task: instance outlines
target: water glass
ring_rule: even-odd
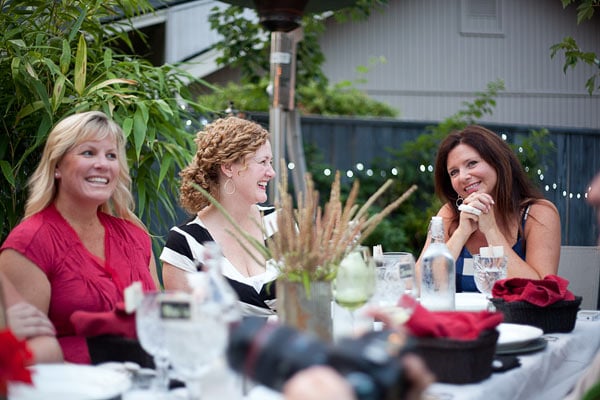
[[[473,255],[474,278],[477,288],[481,293],[485,294],[487,298],[491,298],[492,290],[496,281],[507,278],[507,256],[497,256],[485,257],[478,254]]]
[[[165,322],[166,342],[170,360],[174,370],[184,381],[189,400],[200,400],[202,393],[202,381],[214,362],[224,355],[228,340],[228,322],[222,311],[222,306],[209,295],[210,290],[207,279],[197,280],[193,294],[185,293],[175,302],[162,303],[162,317]],[[196,273],[198,277],[206,277],[205,273]]]
[[[171,293],[155,291],[145,293],[140,305],[136,311],[136,330],[139,342],[142,348],[153,357],[156,371],[156,376],[152,384],[153,390],[164,392],[168,391],[169,379],[168,375],[169,363],[169,354],[166,345],[165,326],[160,314],[160,305],[161,301],[171,296]]]
[[[376,291],[372,302],[391,316],[397,324],[403,322],[408,318],[412,312],[414,307],[408,306],[416,304],[415,302],[399,302],[403,295],[407,295],[414,299],[417,299],[417,286],[415,280],[415,259],[411,253],[403,252],[386,252],[380,257],[376,258],[377,272],[377,282]]]

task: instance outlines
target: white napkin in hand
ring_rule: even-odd
[[[459,208],[458,206],[459,211],[462,211],[477,215],[481,215],[481,210],[478,209],[472,206],[465,204],[460,204]]]

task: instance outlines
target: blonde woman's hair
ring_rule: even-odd
[[[180,189],[180,203],[185,210],[193,215],[210,204],[209,200],[202,195],[193,185],[198,185],[207,191],[218,200],[219,196],[219,170],[221,165],[239,161],[245,164],[246,156],[255,153],[262,145],[266,143],[270,136],[267,130],[254,122],[236,117],[229,117],[216,120],[205,127],[202,131],[198,132],[195,141],[198,147],[197,151],[192,162],[179,173],[182,179]]]
[[[126,142],[121,128],[105,114],[99,111],[89,111],[68,116],[59,122],[51,131],[46,142],[39,164],[28,182],[29,190],[29,195],[26,205],[24,219],[48,207],[56,198],[58,191],[57,181],[54,176],[55,168],[69,150],[85,141],[92,140],[114,139],[117,145],[118,161],[120,169],[117,185],[113,194],[109,200],[100,206],[100,210],[108,214],[131,221],[144,228],[144,226],[134,213],[134,201],[131,191],[131,179],[126,157]]]

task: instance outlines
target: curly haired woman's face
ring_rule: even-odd
[[[267,183],[276,176],[273,166],[273,157],[270,142],[268,141],[254,153],[246,157],[245,164],[239,162],[234,165],[234,173],[232,178],[235,184],[237,193],[242,196],[247,197],[250,203],[264,203],[267,199]]]
[[[448,153],[447,164],[447,169],[454,191],[463,197],[467,197],[470,194],[476,192],[492,194],[497,182],[497,174],[493,167],[485,161],[473,147],[465,144],[459,144]]]

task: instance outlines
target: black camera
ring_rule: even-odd
[[[359,400],[398,400],[403,398],[409,384],[404,377],[400,355],[411,348],[407,336],[395,331],[371,332],[355,339],[344,339],[334,345],[328,345],[312,335],[300,332],[288,326],[265,322],[264,318],[249,317],[232,326],[227,353],[227,359],[230,366],[236,371],[267,387],[280,391],[287,380],[298,371],[314,365],[327,365],[337,370],[350,384]]]

